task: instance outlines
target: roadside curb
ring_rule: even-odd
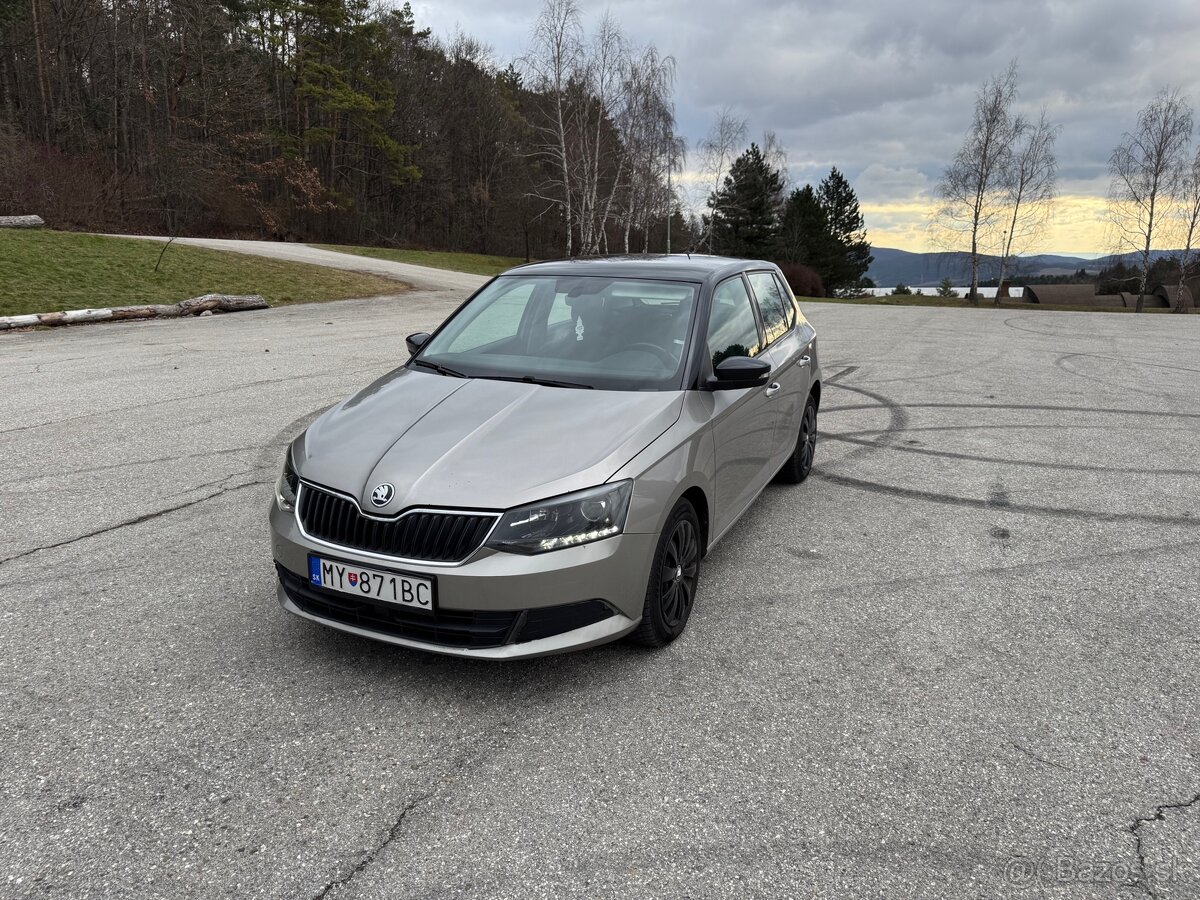
[[[261,295],[238,295],[206,294],[174,304],[142,305],[78,310],[0,317],[0,332],[10,330],[36,326],[57,326],[95,322],[195,316],[213,312],[233,312],[268,308],[268,304]]]

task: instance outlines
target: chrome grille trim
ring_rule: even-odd
[[[457,566],[469,559],[487,540],[502,514],[496,511],[457,509],[430,507],[412,507],[392,516],[379,516],[364,512],[352,495],[301,479],[294,515],[301,534],[313,543],[383,561],[431,566]],[[392,549],[406,552],[383,552]]]

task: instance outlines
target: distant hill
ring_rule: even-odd
[[[939,252],[917,253],[890,248],[872,247],[874,260],[867,274],[879,287],[891,287],[901,283],[911,286],[936,286],[947,276],[957,285],[964,285],[970,282],[969,254],[962,252]],[[1120,259],[1128,263],[1136,259],[1136,253],[1093,259],[1052,253],[1018,257],[1015,275],[1070,275],[1082,269],[1092,274]],[[980,262],[980,280],[997,277],[1000,259],[995,256],[982,256]],[[1178,251],[1153,251],[1152,255],[1155,259]]]

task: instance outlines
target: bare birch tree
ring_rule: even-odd
[[[770,166],[781,174],[785,183],[785,193],[791,181],[788,171],[788,155],[787,150],[774,131],[768,130],[764,132],[761,148],[764,157]]]
[[[551,174],[544,183],[535,187],[535,196],[560,208],[565,228],[565,256],[570,257],[573,251],[573,230],[576,216],[573,200],[573,176],[572,135],[576,129],[576,114],[568,94],[583,57],[583,32],[579,8],[574,0],[546,0],[532,31],[530,49],[523,62],[533,79],[535,88],[550,97],[543,121],[534,125],[538,138],[534,154],[544,159]]]
[[[687,157],[688,150],[686,138],[674,133],[667,149],[666,168],[666,179],[663,216],[665,221],[665,252],[670,255],[671,249],[672,221],[680,205],[680,200],[673,179],[676,174],[682,174]]]
[[[1014,143],[1026,127],[1023,118],[1014,114],[1013,108],[1017,95],[1017,64],[1014,59],[1005,72],[988,80],[977,95],[972,123],[954,160],[944,173],[937,187],[937,194],[941,202],[935,213],[934,228],[948,236],[953,244],[965,243],[969,248],[971,283],[968,298],[977,305],[981,245],[993,237],[997,226],[1004,219],[1005,199],[1005,176],[1009,169]]]
[[[1181,294],[1185,290],[1191,291],[1187,284],[1200,268],[1200,256],[1197,252],[1196,244],[1200,237],[1200,148],[1198,148],[1185,174],[1178,206],[1182,239],[1182,248],[1179,260],[1180,278],[1179,290]],[[1192,297],[1193,306],[1200,297]]]
[[[625,39],[612,15],[606,12],[601,18],[578,75],[578,81],[582,94],[580,101],[586,113],[579,136],[580,168],[576,212],[580,233],[580,251],[585,254],[599,253],[606,236],[605,226],[610,211],[613,191],[609,191],[607,198],[602,197],[602,185],[606,177],[614,187],[621,180],[626,160],[614,138],[612,126],[620,105],[624,88],[622,75],[627,69],[628,50]]]
[[[626,161],[624,182],[615,185],[622,193],[618,217],[623,233],[624,252],[629,253],[631,233],[635,227],[643,230],[643,253],[647,249],[649,228],[666,204],[665,193],[670,193],[670,180],[683,158],[682,148],[674,131],[675,119],[671,96],[675,74],[674,57],[660,57],[656,48],[651,45],[629,58],[622,106],[617,122]]]
[[[718,112],[716,121],[707,136],[698,143],[699,159],[699,171],[705,185],[711,185],[707,190],[709,198],[717,198],[722,179],[735,158],[745,144],[748,130],[746,121],[735,116],[728,106]],[[718,208],[712,207],[710,215],[704,218],[705,225],[698,243],[711,253],[712,247],[712,226],[718,215]]]
[[[1015,254],[1024,250],[1042,233],[1053,201],[1057,193],[1057,165],[1055,146],[1060,127],[1049,124],[1044,107],[1037,123],[1021,129],[1010,157],[1008,169],[1004,174],[1005,202],[1007,207],[1005,231],[1001,250],[998,286],[1003,286],[1007,269]],[[999,288],[994,305],[999,305]]]
[[[1136,307],[1137,313],[1143,311],[1153,246],[1171,217],[1172,209],[1185,184],[1188,152],[1193,126],[1193,110],[1178,89],[1163,89],[1139,114],[1135,131],[1125,133],[1121,142],[1112,152],[1109,164],[1111,178],[1108,203],[1108,215],[1117,252],[1134,251],[1140,256],[1139,294]]]

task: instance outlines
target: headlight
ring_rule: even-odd
[[[505,513],[494,529],[487,545],[492,548],[522,554],[534,554],[582,544],[615,536],[623,531],[633,487],[632,480],[614,484],[608,484],[511,510]]]
[[[290,448],[285,457],[284,466],[276,485],[276,503],[282,511],[289,512],[295,510],[299,478],[292,466]]]

